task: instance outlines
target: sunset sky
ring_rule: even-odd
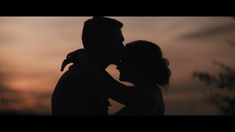
[[[196,79],[192,75],[194,71],[207,71],[211,73],[218,71],[218,67],[213,65],[213,60],[221,62],[235,68],[234,53],[235,49],[230,47],[227,41],[235,42],[235,19],[231,17],[110,17],[121,21],[124,25],[122,30],[126,43],[136,40],[148,40],[158,44],[162,49],[164,57],[168,58],[172,72],[172,77],[170,87],[166,89],[162,89],[166,107],[166,115],[221,115],[215,106],[208,101],[207,86]],[[82,47],[81,34],[84,21],[91,17],[0,17],[0,111],[16,110],[33,112],[39,114],[50,114],[51,109],[50,104],[51,95],[58,80],[63,73],[60,70],[60,66],[67,53]],[[118,80],[118,72],[112,64],[107,70]],[[113,106],[109,113],[113,113],[123,106],[113,101]]]

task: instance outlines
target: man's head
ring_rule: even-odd
[[[103,17],[93,17],[93,18],[86,21],[85,21],[82,34],[82,39],[84,47],[88,52],[94,55],[100,56],[102,58],[108,63],[114,63],[114,64],[118,63],[119,59],[120,59],[122,50],[124,47],[123,43],[124,39],[123,35],[122,34],[121,29],[124,25],[122,23],[114,19]]]

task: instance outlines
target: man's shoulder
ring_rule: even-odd
[[[87,74],[84,70],[78,67],[71,67],[73,68],[69,68],[66,72],[64,72],[59,81],[59,82],[64,84],[65,83],[70,85],[73,84],[75,86],[83,86],[88,87],[92,89],[97,87],[99,86],[94,79]]]
[[[70,79],[75,78],[73,79],[78,78],[82,78],[80,79],[85,78],[85,74],[86,75],[82,69],[75,67],[77,68],[74,67],[72,68],[70,68],[62,74],[61,78],[66,79]]]
[[[61,78],[72,80],[82,81],[87,82],[92,82],[93,79],[90,77],[89,76],[86,72],[87,71],[85,71],[77,66],[75,67],[71,67],[63,74]]]

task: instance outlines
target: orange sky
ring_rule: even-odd
[[[217,110],[210,104],[206,101],[205,85],[192,78],[193,71],[197,70],[214,72],[219,69],[213,66],[212,61],[214,59],[226,63],[235,68],[235,63],[233,60],[234,50],[227,45],[226,39],[234,41],[235,36],[235,19],[228,17],[112,17],[119,20],[124,23],[123,32],[125,39],[125,43],[139,39],[143,39],[155,42],[162,48],[164,56],[169,59],[172,72],[172,76],[171,87],[163,91],[166,105],[166,115],[194,115],[219,114]],[[51,94],[58,79],[62,74],[60,71],[60,65],[67,53],[82,47],[81,42],[81,34],[83,23],[88,17],[0,17],[0,94],[4,94],[4,100],[8,100],[8,102],[0,101],[0,109],[13,109],[17,108],[22,110],[29,109],[38,113],[50,113],[50,100]],[[117,79],[118,73],[112,65],[108,70]],[[112,112],[117,110],[120,106],[115,104]],[[20,98],[21,101],[10,102],[15,98]],[[1,87],[9,92],[1,92]]]

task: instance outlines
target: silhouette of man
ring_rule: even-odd
[[[86,76],[86,72],[79,68],[79,64],[74,63],[69,69],[69,70],[65,72],[59,80],[56,86],[52,96],[52,114],[55,115],[108,115],[108,105],[109,107],[108,97],[103,94],[100,87],[96,82],[96,81],[87,75]],[[85,21],[82,34],[82,40],[84,48],[88,53],[89,57],[102,69],[106,69],[110,64],[118,64],[120,60],[121,54],[124,47],[123,43],[124,39],[121,29],[124,25],[122,23],[114,19],[103,17],[94,17],[86,21]]]

